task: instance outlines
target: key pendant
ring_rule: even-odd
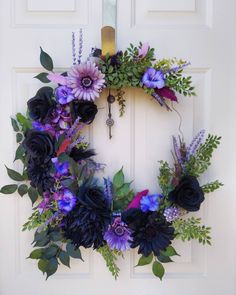
[[[106,120],[106,124],[109,128],[109,139],[113,138],[112,137],[112,134],[111,129],[114,124],[114,121],[112,117],[111,110],[111,104],[115,102],[115,97],[109,93],[108,98],[107,96],[108,108],[108,119]]]

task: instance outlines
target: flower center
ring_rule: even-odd
[[[83,87],[87,88],[91,87],[91,86],[93,82],[93,81],[89,76],[85,76],[87,77],[83,77],[81,80],[81,83]]]
[[[115,233],[117,236],[121,236],[124,235],[124,230],[122,226],[117,226],[115,229]]]

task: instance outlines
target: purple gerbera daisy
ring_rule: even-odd
[[[99,94],[102,88],[104,87],[105,79],[104,80],[105,75],[100,71],[96,65],[88,61],[87,62],[75,65],[71,69],[68,73],[67,83],[68,85],[72,90],[73,95],[78,99],[80,100],[84,100],[93,101],[100,96],[99,95]]]
[[[160,89],[164,87],[165,85],[164,74],[163,72],[159,70],[155,70],[154,68],[148,68],[144,74],[142,78],[142,82],[146,87],[151,88],[156,88]]]
[[[116,217],[112,225],[110,225],[108,229],[105,233],[104,235],[104,239],[112,250],[125,251],[130,249],[130,241],[132,240],[130,234],[131,236],[131,231],[125,223],[121,221],[121,217]]]

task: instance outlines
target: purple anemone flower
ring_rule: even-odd
[[[87,62],[78,64],[72,67],[70,71],[68,72],[67,83],[70,88],[72,88],[72,92],[77,99],[82,100],[93,101],[97,98],[98,98],[101,91],[104,86],[105,82],[105,75],[100,71],[96,65],[88,61]]]
[[[55,158],[52,158],[52,161],[54,165],[56,171],[55,176],[59,178],[59,177],[67,175],[69,172],[69,162],[65,162],[61,163],[59,162],[57,157],[53,157]]]
[[[162,199],[162,195],[154,194],[155,195],[151,195],[143,196],[141,200],[140,201],[140,207],[143,212],[152,211],[156,211],[159,207],[159,201],[161,197]]]
[[[55,94],[55,96],[58,102],[63,105],[68,103],[75,99],[75,98],[72,92],[72,89],[66,86],[60,86],[56,89]]]
[[[144,74],[142,78],[142,83],[148,88],[156,88],[160,89],[164,87],[165,85],[164,73],[163,72],[159,70],[155,70],[154,68],[148,68]]]
[[[59,200],[57,201],[58,205],[58,208],[65,214],[69,212],[73,209],[76,204],[76,196],[75,196],[67,189],[65,189],[59,193]]]
[[[107,243],[110,249],[115,250],[115,249],[119,251],[125,251],[130,249],[131,233],[131,231],[125,223],[121,221],[121,217],[116,217],[112,225],[110,225],[108,229],[105,233],[104,235],[104,239]]]

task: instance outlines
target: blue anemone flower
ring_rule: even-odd
[[[152,195],[148,195],[143,197],[140,202],[140,207],[143,212],[151,211],[155,211],[158,210],[159,206],[160,197],[161,199],[162,197],[163,196],[156,194]]]
[[[159,70],[155,70],[154,68],[148,68],[144,74],[142,78],[142,83],[148,88],[156,88],[160,89],[164,87],[165,85],[164,73],[163,72]]]

